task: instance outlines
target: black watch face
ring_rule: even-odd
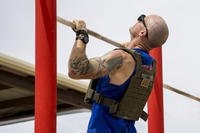
[[[85,36],[83,39],[84,39],[84,43],[88,43],[89,39],[89,38]]]

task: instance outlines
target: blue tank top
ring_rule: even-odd
[[[93,102],[92,109],[91,117],[89,123],[87,133],[136,133],[136,129],[134,125],[135,123],[135,121],[126,120],[124,119],[115,117],[110,114],[109,113],[109,109],[107,106]],[[96,89],[96,91],[100,93],[106,97],[119,101],[123,95],[129,84],[131,77],[134,76],[135,72],[135,70],[128,79],[127,81],[120,85],[116,85],[111,83],[109,83],[109,76],[107,75],[99,79]],[[137,48],[135,48],[133,49],[140,53],[141,53],[142,60],[142,64],[148,66],[152,65],[153,58],[145,51]]]

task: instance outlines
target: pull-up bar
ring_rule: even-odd
[[[88,34],[94,37],[104,41],[108,43],[117,47],[125,47],[123,45],[108,38],[101,35],[100,34],[93,31],[89,29],[87,29]],[[63,24],[72,28],[75,28],[75,25],[71,22],[62,18],[58,16],[57,19],[57,21]]]
[[[101,35],[100,34],[93,31],[89,29],[87,29],[88,33],[88,34],[92,36],[108,43],[114,46],[119,47],[124,47],[123,45],[108,38]],[[200,102],[200,98],[197,97],[190,94],[177,89],[170,86],[166,84],[164,84],[164,88],[172,91],[179,94],[189,98],[197,101]],[[75,28],[75,25],[71,22],[58,16],[57,15],[57,20],[58,22],[63,24],[72,28]]]
[[[200,98],[197,97],[185,92],[170,86],[166,84],[163,84],[164,88],[177,93],[184,96],[197,101],[200,102]]]

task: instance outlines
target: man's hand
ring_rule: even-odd
[[[87,31],[86,27],[86,23],[82,20],[73,20],[72,22],[75,26],[76,27],[72,30],[78,31],[79,30],[83,30]]]

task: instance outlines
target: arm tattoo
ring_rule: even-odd
[[[97,59],[98,65],[99,63],[98,68],[98,77],[104,76],[103,75],[103,68],[106,68],[103,63],[105,62],[103,61],[102,60],[100,57],[98,61]]]
[[[116,56],[118,57],[114,57],[109,59],[96,58],[95,60],[98,64],[97,74],[99,74],[96,76],[101,77],[107,73],[108,74],[115,68],[119,67],[122,63],[123,61],[123,57],[121,56]]]
[[[106,62],[105,66],[108,71],[109,72],[110,72],[115,68],[119,67],[122,63],[123,59],[122,56],[116,56],[118,57],[114,57],[106,61]]]
[[[76,77],[81,78],[85,78],[93,79],[98,78],[110,73],[110,72],[116,68],[120,67],[121,66],[123,61],[123,57],[121,54],[117,53],[110,53],[105,55],[101,57],[99,57],[93,58],[89,60],[86,55],[72,56],[71,55],[71,59],[69,61],[69,66],[71,74],[75,76]]]
[[[85,56],[81,57],[75,57],[71,59],[71,63],[70,66],[76,74],[83,75],[87,73],[89,69],[89,61],[87,57]]]

